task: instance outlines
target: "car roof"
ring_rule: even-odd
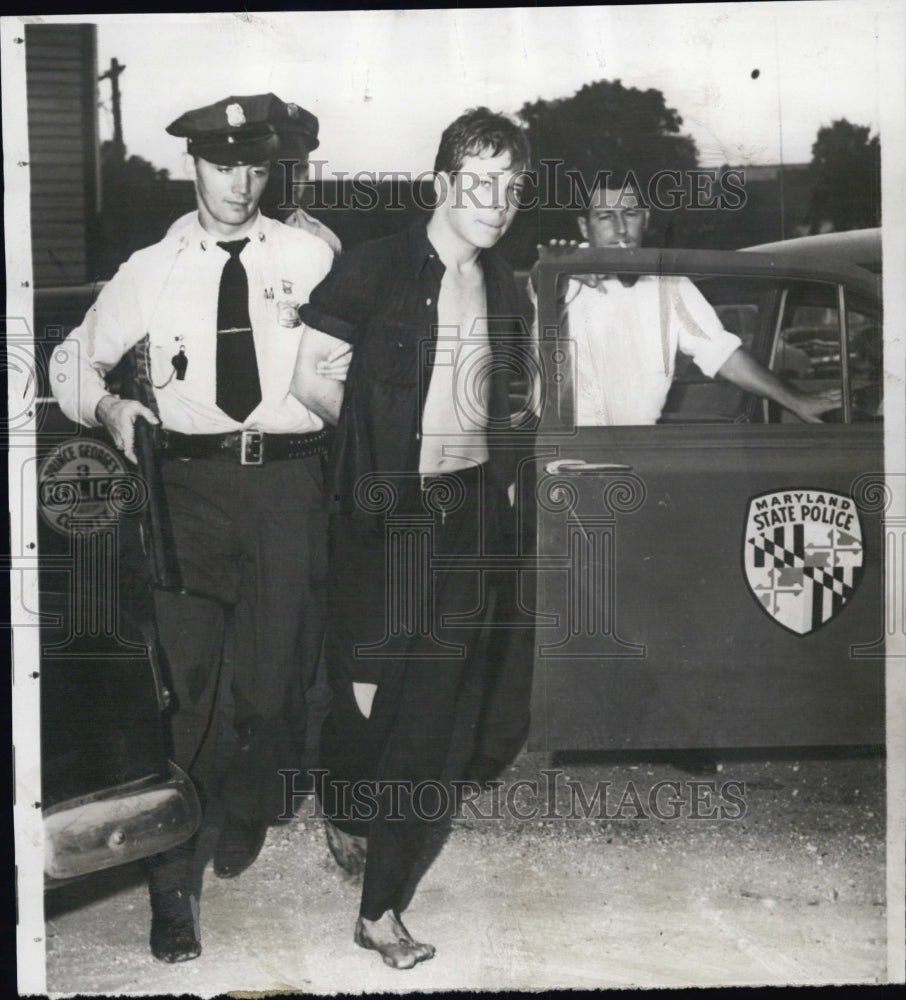
[[[779,253],[786,255],[800,255],[821,258],[832,257],[837,260],[858,266],[875,273],[881,273],[881,230],[877,228],[865,229],[814,235],[796,238],[743,248],[748,251]]]
[[[545,284],[556,281],[560,274],[607,273],[639,273],[657,275],[674,274],[692,277],[781,276],[788,280],[843,282],[854,292],[874,300],[881,296],[881,274],[847,259],[845,254],[834,255],[824,243],[810,243],[791,250],[789,245],[800,241],[789,242],[748,248],[744,250],[722,250],[639,248],[540,247],[538,268],[539,290],[543,279]],[[554,294],[549,287],[547,294]]]

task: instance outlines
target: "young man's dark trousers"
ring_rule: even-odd
[[[484,680],[484,631],[495,588],[494,554],[500,547],[502,517],[512,516],[505,497],[487,482],[486,467],[426,479],[410,507],[411,516],[335,515],[331,522],[328,630],[325,650],[333,703],[321,733],[321,766],[328,772],[321,788],[322,806],[341,830],[369,836],[360,913],[373,921],[389,910],[399,911],[430,822],[448,814],[455,801],[447,782],[463,775],[471,754]],[[351,688],[355,681],[378,684],[369,718],[359,710]]]

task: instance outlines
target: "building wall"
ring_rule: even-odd
[[[99,206],[97,84],[98,75],[95,25],[30,25],[25,28],[33,261],[35,287],[82,283],[92,278],[93,237],[96,231]]]

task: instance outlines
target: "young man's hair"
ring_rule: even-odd
[[[478,155],[497,156],[508,152],[512,170],[522,170],[528,168],[530,152],[526,133],[505,114],[492,112],[486,106],[467,110],[443,131],[434,165],[435,172],[444,172],[451,176],[460,170],[466,157]]]

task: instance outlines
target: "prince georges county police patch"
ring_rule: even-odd
[[[787,490],[762,494],[749,500],[744,541],[744,565],[748,584],[755,598],[767,613],[781,625],[799,635],[806,635],[839,614],[854,592],[861,577],[863,561],[862,531],[855,504],[850,497],[829,491]]]
[[[119,453],[101,441],[85,438],[76,438],[57,445],[47,456],[39,469],[39,510],[45,521],[57,532],[67,535],[96,531],[114,525],[121,514],[140,510],[146,501],[147,493],[143,480],[137,473],[128,471]]]

